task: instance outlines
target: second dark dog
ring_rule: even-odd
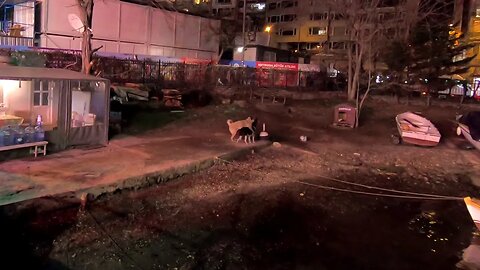
[[[238,143],[242,138],[246,144],[255,142],[255,136],[257,123],[257,119],[255,118],[252,123],[252,129],[248,128],[249,127],[244,127],[238,130],[236,134],[238,137],[236,142]]]

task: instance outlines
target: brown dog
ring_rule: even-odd
[[[255,120],[250,117],[246,118],[248,119],[236,121],[235,122],[229,119],[228,121],[227,119],[227,124],[229,128],[229,130],[231,134],[231,140],[234,141],[234,138],[238,131],[239,130],[242,128],[249,128],[253,133],[254,131],[252,125],[254,121]]]

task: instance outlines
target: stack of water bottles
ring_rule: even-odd
[[[19,144],[36,142],[45,140],[45,133],[42,127],[42,119],[41,115],[37,115],[36,126],[29,125],[25,126],[26,125],[8,125],[0,128],[0,146],[7,146]]]

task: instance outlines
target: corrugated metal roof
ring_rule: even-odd
[[[107,79],[102,78],[83,74],[83,73],[73,71],[64,69],[43,68],[35,67],[25,67],[4,65],[0,65],[0,79],[20,80],[41,79],[68,80],[75,80],[98,81],[106,81]]]

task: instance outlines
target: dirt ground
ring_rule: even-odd
[[[461,200],[425,200],[362,195],[328,188],[376,193],[386,193],[338,182],[332,179],[391,189],[459,197],[477,195],[479,190],[471,182],[476,180],[479,157],[475,150],[462,150],[464,141],[454,136],[455,127],[452,121],[461,110],[453,107],[409,107],[378,103],[370,103],[364,114],[361,127],[356,130],[331,128],[334,101],[293,102],[284,106],[275,104],[251,106],[247,108],[212,106],[188,112],[190,116],[164,128],[182,130],[193,117],[217,133],[228,118],[256,115],[261,123],[265,122],[273,140],[281,143],[280,147],[272,147],[234,162],[224,162],[204,171],[179,178],[168,183],[140,190],[125,191],[100,198],[89,204],[86,211],[78,211],[78,205],[50,198],[4,208],[0,215],[2,247],[2,261],[7,265],[52,269],[453,269],[462,256],[462,250],[469,245],[475,231],[474,226]],[[429,148],[390,144],[390,134],[396,133],[394,115],[407,110],[421,111],[438,126],[443,136],[440,146]],[[309,141],[304,143],[299,140],[300,135],[308,135]]]

